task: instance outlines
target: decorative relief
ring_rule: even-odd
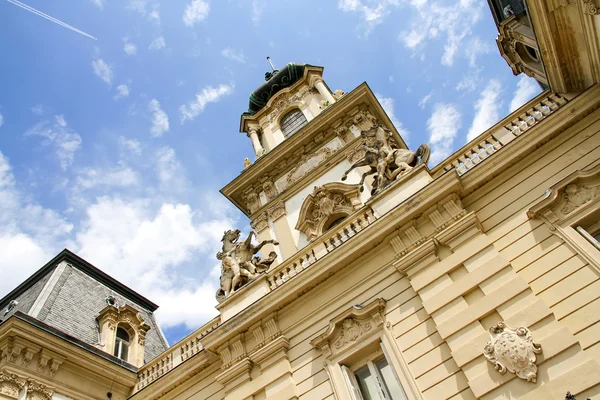
[[[270,218],[274,221],[283,216],[286,215],[285,203],[284,202],[280,200],[271,206],[267,212]]]
[[[279,119],[282,112],[283,112],[293,104],[298,102],[302,100],[304,96],[300,92],[293,95],[284,92],[274,100],[271,106],[271,111],[269,119],[270,123],[272,123]]]
[[[335,340],[334,345],[336,349],[340,349],[352,342],[354,342],[363,334],[369,331],[373,327],[370,321],[365,322],[361,324],[359,321],[353,318],[347,318],[342,322],[342,326],[340,332],[339,337]]]
[[[254,188],[249,188],[249,189],[245,191],[242,195],[242,199],[246,206],[250,214],[252,214],[257,211],[260,207],[260,200],[258,194]]]
[[[511,328],[503,322],[499,322],[489,329],[491,339],[484,348],[484,355],[489,361],[495,365],[495,369],[503,374],[507,371],[514,373],[520,378],[535,383],[537,378],[536,354],[540,354],[542,350],[541,345],[534,342],[530,330],[524,327]]]
[[[334,133],[345,143],[350,143],[355,137],[351,130],[346,125],[342,125],[334,129]]]
[[[374,333],[384,325],[384,320],[385,300],[381,299],[377,299],[368,305],[363,307],[354,306],[331,320],[327,331],[310,342],[312,346],[322,352],[325,358],[330,358],[336,355],[340,351],[350,346],[366,336]]]
[[[573,184],[569,184],[565,189],[563,195],[563,201],[564,205],[561,209],[563,214],[568,214],[572,212],[579,207],[583,205],[596,198],[600,193],[600,186],[593,188],[588,187],[581,185]]]
[[[280,193],[314,170],[330,158],[334,154],[336,153],[341,146],[338,141],[334,141],[316,151],[304,152],[293,168],[282,178],[277,181],[277,187]]]
[[[52,389],[42,384],[36,382],[32,380],[28,380],[27,396],[27,400],[51,400],[54,393],[54,389]]]
[[[269,201],[275,198],[278,194],[276,189],[275,186],[271,180],[267,180],[263,182],[262,186],[265,193]]]
[[[268,217],[267,212],[261,212],[253,221],[252,220],[250,226],[258,232],[260,232],[265,229],[268,228]]]
[[[334,91],[333,96],[334,97],[336,101],[341,99],[346,93],[343,91],[339,89],[338,89]]]
[[[348,185],[340,183],[329,183],[322,186],[315,187],[312,193],[305,200],[301,208],[297,224],[296,229],[306,234],[308,239],[312,241],[322,234],[328,227],[328,223],[332,222],[331,220],[350,215],[362,205],[360,198],[360,187],[357,185]]]
[[[598,0],[583,0],[584,9],[586,14],[591,15],[598,15],[600,14],[599,9],[600,11],[600,1]]]
[[[591,170],[587,171],[578,171],[565,178],[546,191],[544,198],[537,204],[530,208],[527,215],[531,218],[542,218],[547,224],[551,231],[556,231],[557,226],[581,210],[586,209],[589,205],[596,204],[600,196],[600,165]]]
[[[23,388],[26,382],[24,378],[18,376],[18,375],[4,371],[0,371],[0,394],[10,397],[14,398],[18,398],[20,392]]]

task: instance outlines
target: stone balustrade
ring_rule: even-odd
[[[181,364],[200,352],[203,348],[201,343],[201,339],[218,327],[222,323],[219,315],[202,327],[200,333],[183,342],[180,346],[171,348],[165,353],[155,359],[138,371],[138,381],[135,390],[137,392],[141,390],[170,371],[175,367]]]
[[[309,267],[323,257],[339,247],[348,240],[373,223],[377,218],[369,205],[362,208],[347,218],[338,226],[326,232],[310,244],[295,255],[276,267],[268,273],[267,280],[269,284],[270,290],[274,290]]]
[[[442,173],[452,170],[456,170],[459,175],[465,174],[508,143],[524,133],[567,103],[568,99],[550,92],[545,92],[536,99],[537,101],[512,118],[513,119],[506,119],[497,124],[487,132],[488,134],[469,143],[456,153],[444,163],[434,168],[432,172],[434,176],[438,176]]]

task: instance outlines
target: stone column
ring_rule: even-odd
[[[255,231],[257,235],[258,241],[261,241],[274,239],[271,234],[268,223],[268,217],[266,212],[261,212],[255,219],[251,221],[251,226]],[[261,255],[263,259],[268,257],[269,253],[276,250],[274,244],[266,244],[261,250]],[[276,259],[272,265],[273,266],[277,265],[281,260]]]
[[[284,260],[294,255],[297,251],[297,250],[291,231],[286,215],[287,216],[283,201],[278,201],[268,211],[269,216],[273,222],[281,252]]]
[[[323,98],[331,104],[335,103],[335,99],[329,91],[325,85],[323,79],[319,78],[314,81],[314,86]]]
[[[256,127],[250,127],[247,133],[247,136],[251,139],[255,154],[257,158],[262,156],[263,154],[264,156],[265,151],[260,141],[258,136],[258,132]]]

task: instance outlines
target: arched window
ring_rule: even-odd
[[[298,109],[294,109],[289,112],[282,118],[281,123],[281,128],[283,133],[286,138],[290,136],[307,124],[307,120],[302,111]]]
[[[113,355],[125,361],[128,361],[128,356],[130,344],[130,336],[128,332],[121,326],[117,327],[115,343]]]

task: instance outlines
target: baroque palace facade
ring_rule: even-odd
[[[232,400],[293,399],[529,399],[600,398],[600,17],[596,0],[488,0],[499,30],[498,48],[514,72],[533,76],[546,90],[433,168],[428,168],[429,146],[410,151],[366,83],[347,93],[331,91],[322,79],[322,67],[292,64],[266,75],[266,82],[251,95],[249,110],[241,115],[240,131],[247,133],[257,157],[221,192],[251,219],[253,232],[245,239],[237,229],[223,233],[222,274],[217,295],[219,316],[169,348],[154,318],[157,306],[66,249],[0,301],[0,399],[228,399]]]

